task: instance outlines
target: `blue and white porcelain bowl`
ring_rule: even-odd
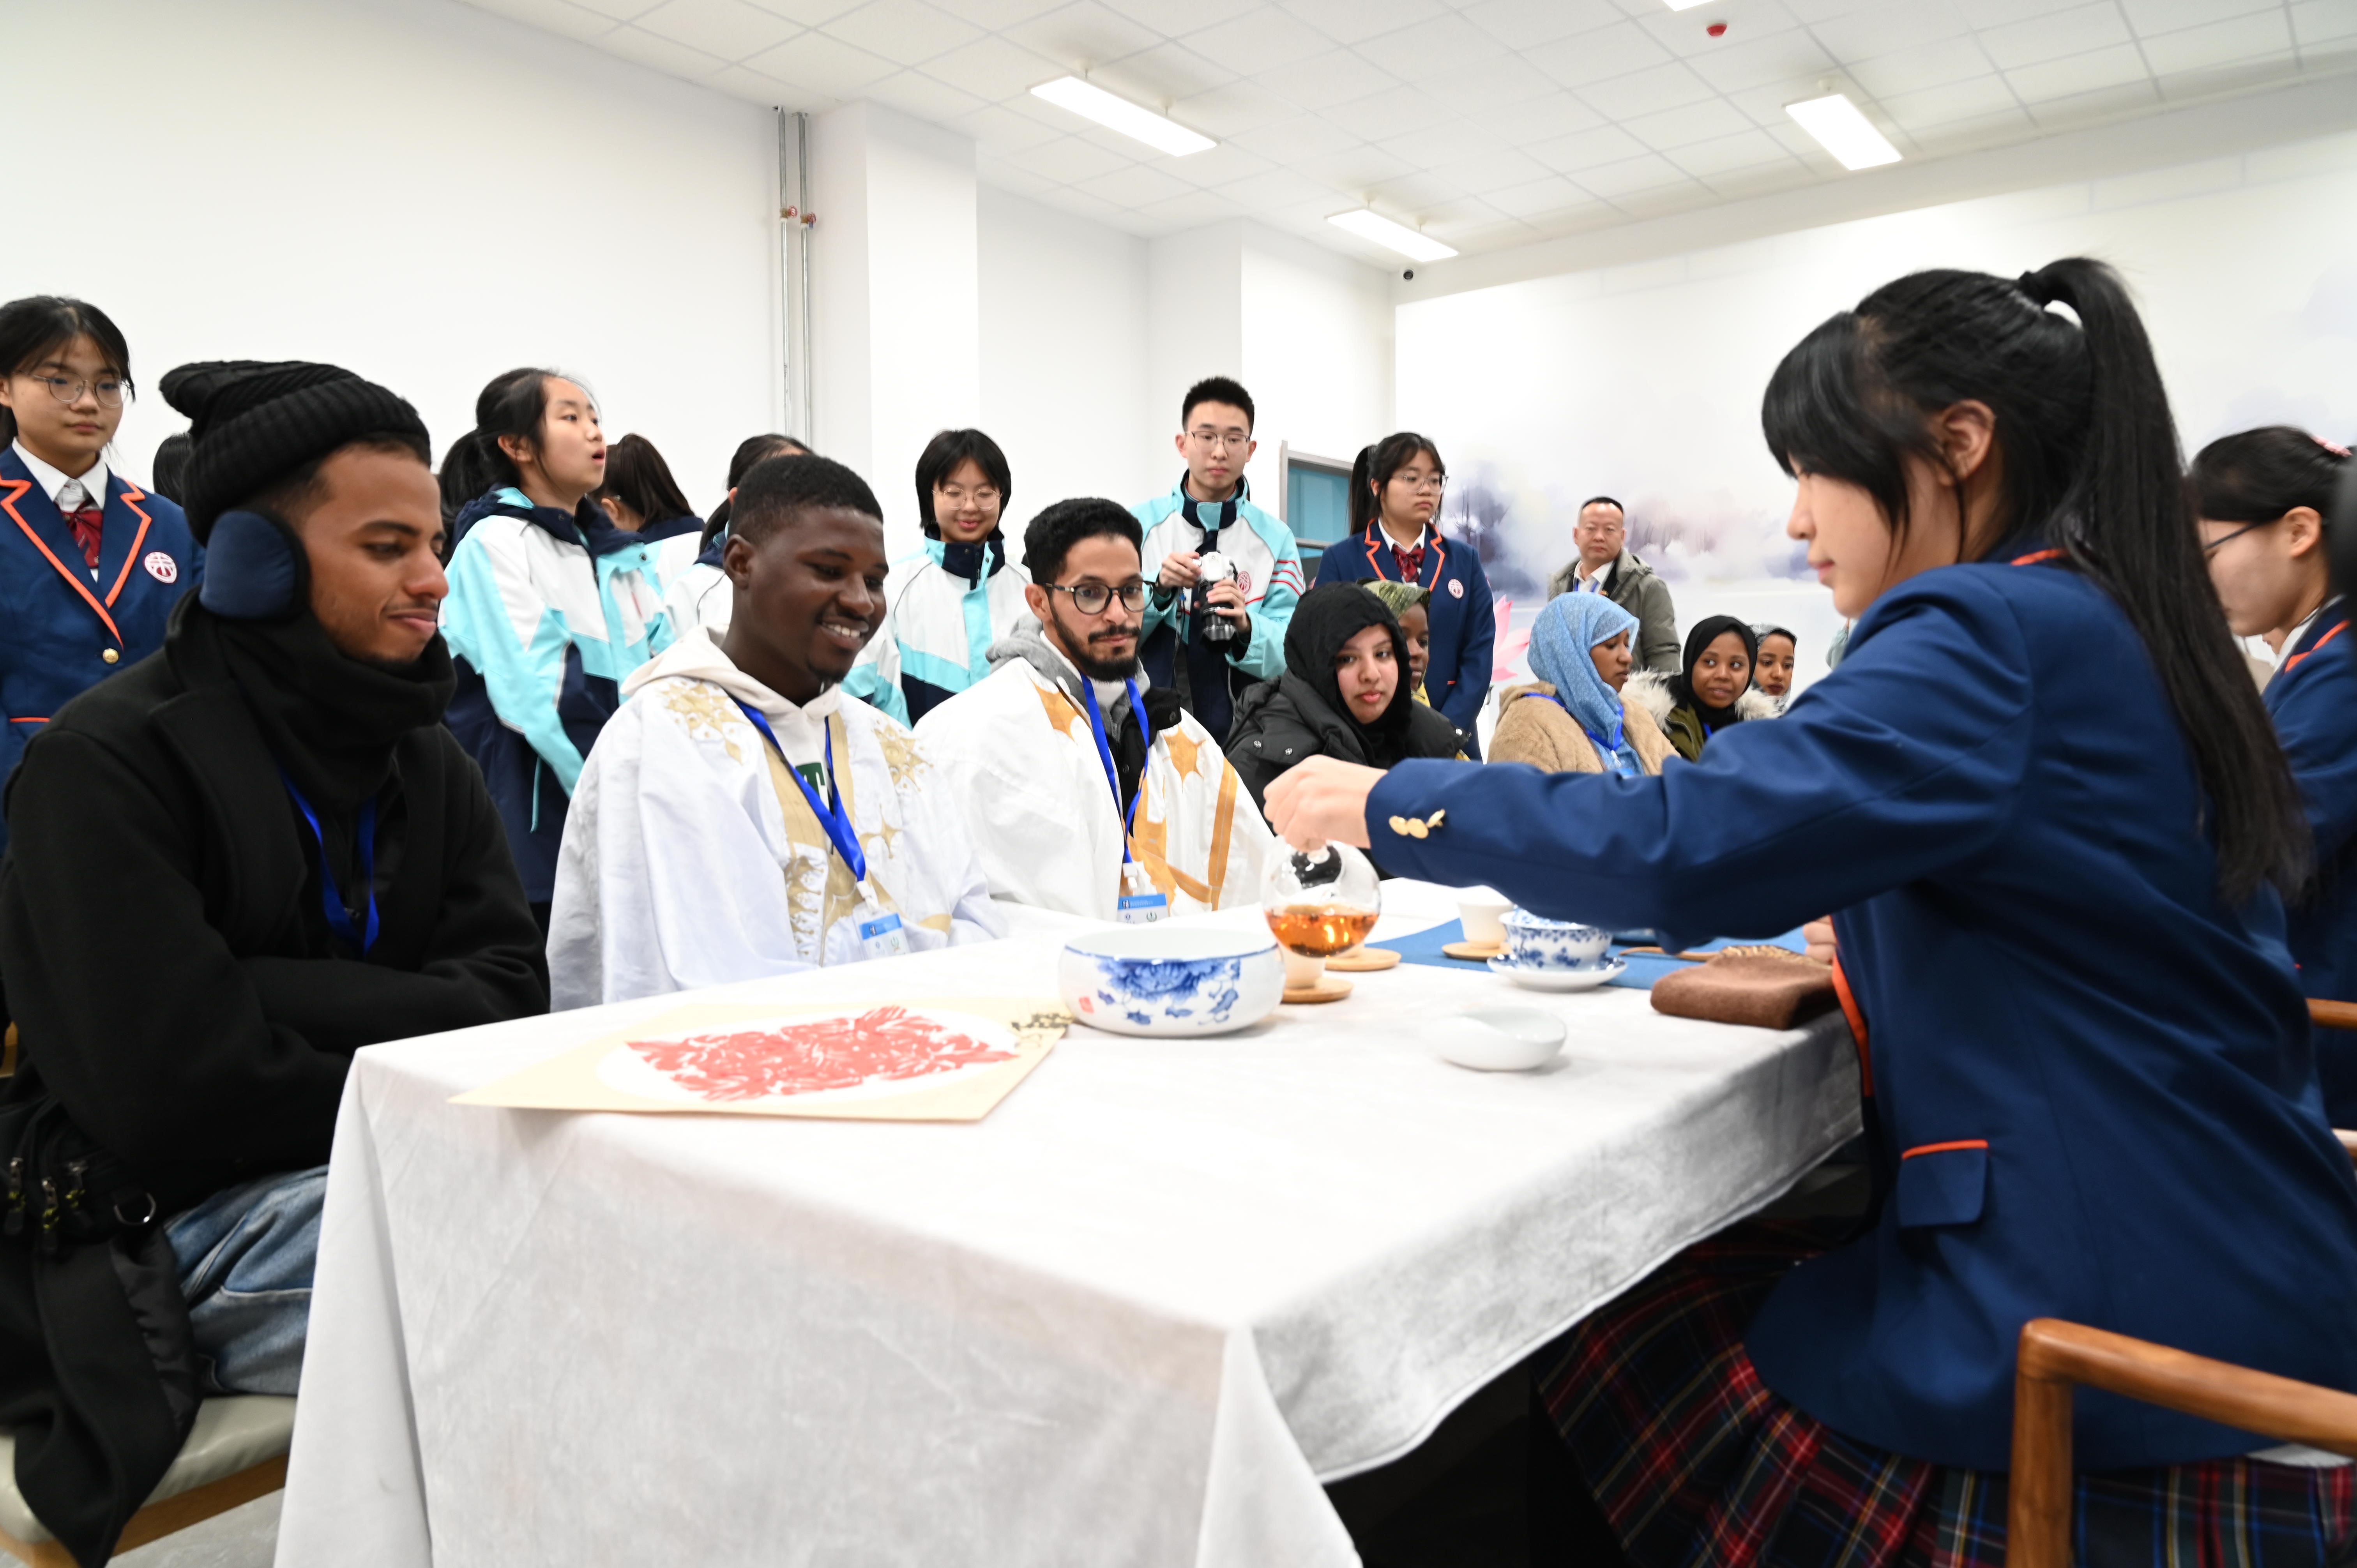
[[[1060,994],[1079,1022],[1102,1030],[1128,1035],[1168,1037],[1217,1035],[1245,1028],[1274,1012],[1285,990],[1282,953],[1268,932],[1157,926],[1111,928],[1070,939],[1059,960]]]
[[[1506,956],[1516,965],[1527,970],[1595,969],[1602,963],[1609,945],[1610,933],[1603,929],[1545,918],[1517,908],[1501,918],[1506,933]]]

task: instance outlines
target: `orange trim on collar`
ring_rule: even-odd
[[[146,493],[126,480],[123,502],[140,518],[140,524],[114,583],[106,595],[105,602],[110,607],[115,604],[152,524],[152,518],[137,502],[146,498]]]
[[[2330,643],[2343,631],[2347,629],[2349,621],[2343,620],[2322,637],[2310,648],[2287,659],[2282,668],[2287,673],[2312,654]]]
[[[1867,1022],[1851,989],[1837,953],[1832,963],[1832,978],[1839,1005],[1852,1030],[1859,1060],[1862,1096],[1872,1099],[1874,1092]]]
[[[1924,1155],[1964,1150],[1986,1150],[1989,1145],[1986,1139],[1949,1141],[1921,1145],[1903,1152],[1900,1157],[1902,1161]]]
[[[76,575],[63,564],[17,510],[16,503],[33,486],[33,480],[0,480],[8,493],[0,497],[0,510],[4,510],[51,565],[100,618],[120,648],[125,640],[108,610]]]
[[[6,721],[12,724],[45,724],[51,721],[48,716],[31,717],[14,717]]]
[[[2048,548],[2016,558],[2007,564],[2016,566],[2033,564],[2067,556],[2067,552],[2060,548]]]

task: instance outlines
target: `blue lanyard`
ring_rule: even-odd
[[[1530,693],[1525,694],[1535,696],[1543,695],[1560,708],[1580,726],[1584,735],[1614,760],[1614,770],[1624,778],[1635,776],[1621,771],[1620,755],[1622,749],[1625,720],[1616,721],[1609,742],[1585,726],[1559,694]]]
[[[831,801],[823,801],[808,781],[787,757],[765,715],[738,698],[737,705],[777,753],[786,771],[794,779],[835,850],[866,896],[866,862],[852,825],[841,809],[839,786],[832,758],[832,725],[821,724],[825,736],[824,759]]]
[[[1123,817],[1125,831],[1123,849],[1125,865],[1134,863],[1127,840],[1145,790],[1145,773],[1143,765],[1137,791],[1124,812],[1116,769],[1092,686],[1084,677],[1082,683],[1094,742],[1107,778],[1118,815]],[[1132,710],[1145,740],[1147,761],[1155,736],[1145,710],[1135,679],[1125,682]]]
[[[282,782],[309,828],[318,851],[318,866],[324,915],[332,934],[367,954],[379,934],[379,915],[373,882],[374,851],[377,813],[375,798],[369,800],[357,825],[359,872],[367,893],[364,933],[357,929],[343,902],[325,850],[324,838],[318,816],[289,776],[281,768]]]

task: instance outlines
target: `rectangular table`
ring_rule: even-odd
[[[1785,1035],[1663,1017],[1638,990],[1533,995],[1491,975],[1409,965],[1353,978],[1355,994],[1208,1041],[1135,1040],[1079,1028],[984,1122],[952,1125],[523,1112],[449,1105],[449,1097],[679,1002],[664,997],[370,1048],[355,1058],[335,1142],[308,1355],[277,1560],[289,1566],[515,1563],[1351,1564],[1356,1553],[1319,1486],[1413,1449],[1456,1404],[1684,1246],[1772,1198],[1857,1130],[1855,1057],[1838,1015]],[[712,991],[698,998],[785,1003],[1054,992],[1058,937],[1039,925],[1013,940]],[[1560,1014],[1570,1026],[1564,1059],[1535,1074],[1477,1074],[1439,1062],[1418,1039],[1421,1021],[1464,1005],[1511,1000]],[[1390,882],[1382,938],[1455,915],[1445,889]],[[1251,909],[1200,919],[1253,927]]]

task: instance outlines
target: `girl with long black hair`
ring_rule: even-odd
[[[2001,1563],[2017,1338],[2029,1318],[2059,1317],[2341,1390],[2357,1389],[2357,1179],[2321,1113],[2301,990],[2283,950],[2280,894],[2305,877],[2309,838],[2291,773],[2209,587],[2164,391],[2145,331],[2116,275],[2096,262],[2066,259],[2014,280],[1949,270],[1902,277],[1812,331],[1775,371],[1762,409],[1769,448],[1799,485],[1789,527],[1856,630],[1844,663],[1780,720],[1721,733],[1700,762],[1642,779],[1405,763],[1383,774],[1312,760],[1270,787],[1270,816],[1288,840],[1356,843],[1395,873],[1455,885],[1487,883],[1543,915],[1660,930],[1674,950],[1712,934],[1770,935],[1835,909],[1836,988],[1857,1038],[1878,1200],[1859,1238],[1748,1224],[1691,1249],[1541,1355],[1541,1393],[1595,1502],[1637,1564]],[[2081,1395],[2075,1433],[2081,1560],[2323,1563],[2357,1529],[2350,1470],[2307,1467],[2244,1432],[2104,1395]]]
[[[2348,654],[2349,606],[2331,585],[2325,532],[2349,452],[2291,426],[2267,426],[2225,436],[2203,448],[2191,466],[2190,480],[2208,564],[2231,629],[2238,636],[2265,636],[2278,648],[2279,661],[2264,695],[2305,803],[2318,866],[2312,885],[2294,903],[2288,920],[2289,945],[2307,996],[2357,1003],[2357,660]],[[2337,1127],[2357,1127],[2357,1037],[2338,1030],[2317,1035],[2319,1077],[2329,1114]]]
[[[162,648],[169,609],[196,581],[201,553],[177,502],[142,489],[108,465],[107,453],[134,391],[125,337],[104,313],[82,300],[36,295],[0,305],[0,784],[11,774],[25,746],[72,696]],[[7,845],[6,824],[0,820],[0,854]]]
[[[619,682],[673,639],[648,544],[615,525],[593,498],[605,480],[606,447],[594,399],[579,383],[553,371],[533,368],[505,372],[478,397],[476,430],[447,464],[487,487],[459,512],[441,620],[459,681],[446,722],[479,765],[500,809],[529,899],[545,928],[567,805],[586,757],[605,722],[619,707]]]

